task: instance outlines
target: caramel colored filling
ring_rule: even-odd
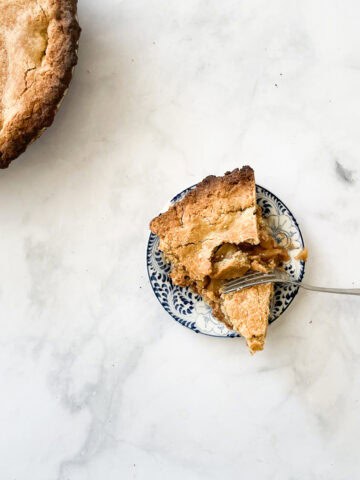
[[[305,261],[303,262],[307,261],[308,257],[308,250],[307,248],[303,248],[295,258],[296,260]]]
[[[259,231],[260,243],[255,245],[244,243],[238,245],[230,244],[222,244],[214,253],[212,259],[212,273],[210,277],[216,279],[227,280],[243,276],[250,270],[263,272],[267,272],[279,267],[290,260],[288,250],[277,244],[270,234],[266,225],[262,218],[259,217]]]

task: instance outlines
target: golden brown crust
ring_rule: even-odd
[[[263,349],[268,323],[270,301],[273,290],[273,284],[266,284],[249,288],[236,292],[224,295],[221,295],[221,309],[227,321],[235,331],[239,332],[246,340],[249,348],[252,353]]]
[[[0,0],[2,15],[0,19],[0,46],[2,53],[2,67],[0,71],[0,168],[6,168],[10,162],[25,150],[28,144],[39,136],[43,129],[51,125],[60,102],[70,82],[73,68],[77,61],[76,49],[80,33],[80,28],[76,19],[76,0]]]
[[[222,294],[222,287],[225,280],[240,277],[250,270],[265,271],[272,270],[288,258],[287,252],[278,246],[271,236],[266,223],[261,216],[261,210],[256,207],[255,180],[253,171],[249,166],[226,173],[223,177],[208,177],[204,180],[182,200],[154,219],[150,225],[152,232],[160,237],[160,248],[172,265],[171,278],[175,284],[189,287],[203,298],[211,306],[213,315],[229,327],[244,336],[251,353],[263,349],[268,322],[270,300],[273,290],[272,285],[261,285],[230,294]]]
[[[259,243],[258,231],[256,215],[256,199],[254,173],[249,166],[226,173],[223,177],[208,176],[181,200],[151,222],[150,227],[152,232],[160,237],[160,248],[172,263],[180,263],[194,280],[202,280],[206,275],[210,275],[212,269],[211,258],[216,247],[226,243],[238,244],[244,242],[255,244]]]

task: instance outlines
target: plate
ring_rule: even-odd
[[[212,316],[210,307],[204,302],[200,296],[194,293],[188,287],[180,287],[173,284],[169,276],[171,266],[165,261],[162,253],[159,249],[159,240],[157,236],[151,233],[149,239],[147,249],[147,266],[150,283],[155,295],[162,306],[170,315],[176,321],[195,332],[218,337],[236,337],[241,336]],[[304,246],[303,238],[298,224],[292,213],[278,197],[263,187],[256,185],[257,204],[262,208],[263,214],[277,243],[283,246],[292,247],[290,253],[291,259],[284,269],[295,279],[301,281],[304,275],[305,263],[294,258]],[[290,285],[276,284],[270,310],[269,323],[274,322],[288,307],[294,299],[300,287]],[[191,186],[177,195],[171,200],[171,205],[177,202],[196,186]]]

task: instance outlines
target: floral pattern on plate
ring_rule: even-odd
[[[211,309],[202,299],[188,288],[173,285],[169,276],[170,266],[165,260],[162,253],[158,248],[159,242],[158,237],[151,233],[149,239],[147,249],[147,266],[150,283],[157,298],[165,310],[178,322],[197,333],[201,333],[213,336],[224,337],[236,337],[240,335],[233,331],[221,322],[212,316]],[[281,246],[292,247],[290,261],[285,267],[288,273],[297,280],[301,281],[304,275],[305,263],[294,258],[305,245],[298,224],[289,209],[273,194],[261,186],[256,186],[257,201],[270,227],[273,236]],[[273,322],[286,310],[297,294],[299,287],[288,285],[276,284],[270,310],[269,324]],[[172,204],[182,199],[195,186],[192,186],[177,195],[171,200]]]

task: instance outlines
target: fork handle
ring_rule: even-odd
[[[319,287],[306,284],[302,282],[291,281],[287,283],[291,283],[299,286],[307,290],[322,292],[326,293],[341,294],[352,295],[356,295],[360,296],[360,289],[349,289],[331,288]]]

